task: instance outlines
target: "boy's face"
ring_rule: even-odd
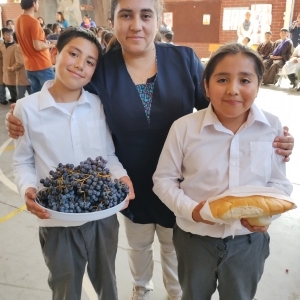
[[[9,43],[13,41],[13,33],[11,32],[7,32],[3,34],[3,38],[6,43]]]
[[[255,70],[253,60],[247,56],[240,53],[237,54],[225,56],[217,65],[209,80],[208,86],[205,82],[206,94],[209,97],[215,113],[223,125],[226,127],[226,124],[236,124],[241,125],[246,121],[250,108],[254,101],[257,95],[259,86],[258,77]]]
[[[15,26],[13,22],[8,22],[7,27],[7,28],[11,28],[10,29],[14,30],[14,28]]]
[[[271,35],[268,33],[266,33],[265,36],[265,41],[269,42],[271,39]]]
[[[55,81],[58,81],[68,89],[71,91],[79,90],[89,82],[95,70],[98,59],[99,52],[96,45],[85,39],[80,37],[72,39],[68,44],[67,43],[64,47],[59,53],[55,47],[54,47],[51,53],[55,61]]]

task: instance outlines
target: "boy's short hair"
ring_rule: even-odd
[[[247,39],[247,40],[249,43],[251,39],[248,37],[243,38],[246,39]]]
[[[72,40],[76,38],[82,38],[87,40],[94,44],[97,48],[99,53],[99,59],[101,55],[101,46],[97,38],[94,34],[94,33],[89,30],[79,27],[70,27],[66,29],[65,29],[60,35],[57,41],[56,46],[58,52],[61,52],[64,47]]]
[[[13,30],[9,28],[7,28],[5,27],[1,29],[2,33],[2,35],[6,33],[13,33]]]
[[[270,31],[266,31],[265,34],[273,35],[272,34],[272,32]]]
[[[286,28],[281,28],[280,32],[285,31],[285,32],[289,32],[290,31]]]
[[[30,9],[33,5],[33,4],[37,2],[37,0],[21,0],[20,4],[22,9],[27,10],[25,9]]]

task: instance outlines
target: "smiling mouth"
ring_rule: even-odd
[[[76,72],[68,70],[69,72],[81,78],[85,78],[84,77]]]

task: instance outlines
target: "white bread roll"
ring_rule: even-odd
[[[270,224],[272,218],[262,219],[259,218],[271,217],[273,215],[280,214],[293,208],[294,204],[288,201],[276,198],[264,196],[256,195],[252,195],[254,196],[240,197],[229,196],[210,202],[209,204],[213,217],[216,218],[221,219],[225,221],[237,219],[246,218],[251,226],[265,226]]]

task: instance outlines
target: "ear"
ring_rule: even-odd
[[[206,96],[209,98],[209,94],[207,82],[204,78],[204,82],[205,92]]]
[[[51,47],[51,52],[50,50],[52,64],[54,65],[56,64],[56,60],[57,56],[59,53],[55,45],[52,49]]]

